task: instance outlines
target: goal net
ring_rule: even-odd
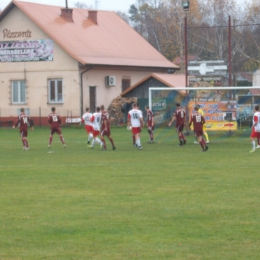
[[[251,127],[254,113],[254,106],[260,103],[260,87],[189,87],[185,88],[181,87],[171,88],[154,87],[149,89],[149,106],[154,114],[154,120],[157,127],[163,128],[167,127],[176,108],[176,103],[180,103],[182,108],[186,109],[187,123],[188,123],[190,117],[194,111],[194,106],[199,104],[204,113],[204,116],[206,120],[205,129],[212,132],[235,132],[241,130],[245,131]],[[188,128],[185,129],[188,133]]]

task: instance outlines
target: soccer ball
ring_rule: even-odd
[[[131,126],[127,126],[127,130],[131,130],[133,128]]]

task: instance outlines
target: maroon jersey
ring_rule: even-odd
[[[28,129],[28,124],[31,128],[33,126],[32,123],[32,122],[29,116],[24,113],[21,113],[18,117],[17,121],[15,125],[15,127],[19,126],[17,125],[20,124],[20,132],[23,131],[27,131]]]
[[[196,114],[193,114],[190,121],[190,126],[193,122],[194,130],[196,132],[203,131],[203,124],[205,123],[205,119],[203,115],[197,112],[194,113]]]
[[[185,124],[185,118],[186,114],[185,110],[181,108],[177,108],[175,112],[174,111],[174,115],[176,119],[176,127],[178,128],[180,126]]]
[[[148,127],[152,127],[152,120],[154,116],[151,110],[148,110],[147,113],[147,123]]]
[[[101,117],[101,131],[102,131],[106,128],[109,132],[110,128],[109,115],[106,111],[105,111],[103,111]]]
[[[52,128],[59,128],[61,123],[61,121],[60,116],[56,113],[51,113],[48,117],[48,121],[51,125]]]

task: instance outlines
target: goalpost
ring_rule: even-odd
[[[224,131],[227,132],[235,132],[239,130],[250,129],[253,120],[254,106],[260,104],[260,87],[217,87],[178,87],[174,88],[156,87],[149,88],[149,106],[154,114],[154,120],[157,127],[163,128],[167,126],[176,108],[176,103],[180,103],[182,108],[186,109],[187,122],[194,111],[194,106],[199,104],[204,113],[204,115],[206,122],[205,126],[207,131],[216,132]]]

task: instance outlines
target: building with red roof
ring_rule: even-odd
[[[0,14],[0,66],[1,80],[0,84],[1,94],[0,98],[1,118],[16,117],[21,107],[25,107],[30,114],[37,122],[39,114],[45,118],[53,105],[62,117],[80,117],[84,111],[86,107],[90,107],[92,111],[98,106],[102,104],[108,107],[113,98],[117,96],[152,73],[168,74],[166,72],[179,70],[178,66],[168,60],[146,41],[117,14],[110,11],[101,11],[54,6],[18,1],[13,0]]]

